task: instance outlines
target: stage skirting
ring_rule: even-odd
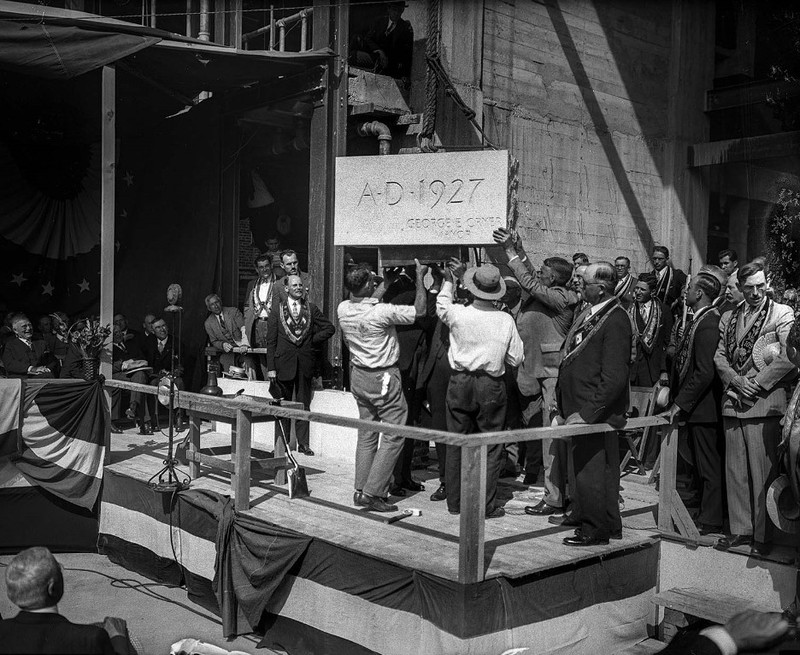
[[[653,615],[651,599],[656,589],[659,542],[655,542],[518,579],[494,578],[468,586],[368,556],[258,520],[247,514],[235,515],[229,498],[209,491],[191,490],[172,495],[156,493],[141,480],[107,469],[100,513],[99,550],[113,561],[153,579],[171,583],[185,582],[190,599],[222,615],[225,634],[264,631],[263,645],[297,653],[406,655],[410,653],[488,655],[519,647],[529,647],[528,653],[591,654],[616,652],[641,640]]]
[[[45,545],[56,551],[92,551],[96,549],[97,527],[97,500],[102,484],[105,430],[108,414],[100,382],[0,379],[0,541],[0,551],[10,553],[35,545]]]

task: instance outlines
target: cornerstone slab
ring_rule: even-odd
[[[336,161],[335,216],[334,245],[368,246],[391,245],[487,245],[493,243],[492,232],[497,228],[506,226],[508,183],[508,150],[385,156],[339,157]]]

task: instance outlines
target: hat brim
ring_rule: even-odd
[[[781,530],[789,534],[795,534],[800,533],[800,506],[792,491],[788,476],[782,474],[770,486],[767,492],[766,505],[769,516],[775,525]]]
[[[506,285],[502,277],[499,280],[499,289],[495,292],[486,292],[477,287],[474,281],[474,277],[479,267],[474,267],[466,270],[463,280],[464,285],[472,294],[476,298],[487,300],[497,300],[503,297],[506,293]]]
[[[663,386],[657,391],[655,399],[655,403],[656,409],[660,409],[665,408],[669,405],[669,401],[670,391],[669,387]]]

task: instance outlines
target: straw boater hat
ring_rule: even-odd
[[[768,513],[774,524],[782,531],[791,534],[797,534],[800,530],[800,505],[793,491],[788,475],[781,475],[772,483],[767,492],[766,504]]]
[[[470,268],[465,272],[463,281],[466,288],[477,298],[487,300],[497,300],[503,297],[506,292],[506,286],[505,282],[502,278],[499,269],[495,266],[490,264],[486,264],[481,266]]]

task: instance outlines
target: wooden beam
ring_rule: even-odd
[[[114,306],[115,215],[116,151],[116,69],[112,66],[104,66],[101,73],[101,237],[100,296],[100,325],[113,324]],[[108,379],[112,378],[112,347],[110,339],[101,356],[100,373]],[[106,429],[105,439],[106,451],[106,462],[110,461],[110,424]],[[108,406],[111,406],[110,392],[106,389],[105,393]]]
[[[709,112],[755,104],[764,103],[770,95],[788,98],[794,98],[800,95],[800,85],[796,82],[790,82],[779,80],[762,80],[745,84],[731,86],[719,89],[711,89],[706,92],[706,111]]]
[[[461,447],[461,490],[459,544],[459,583],[466,584],[478,582],[484,580],[485,570],[484,556],[485,536],[485,513],[487,462],[487,447],[485,445],[476,447]]]
[[[780,133],[696,144],[689,147],[688,154],[688,167],[697,167],[736,162],[743,162],[764,159],[796,156],[800,145],[800,131],[793,131]]]
[[[676,490],[678,435],[677,420],[668,429],[663,432],[661,445],[660,460],[661,471],[659,479],[658,530],[664,532],[673,532],[673,519],[672,510],[673,494]]]

